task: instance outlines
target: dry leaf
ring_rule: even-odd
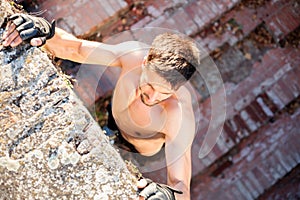
[[[246,59],[251,60],[252,58],[251,54],[249,53],[245,53],[244,56]]]

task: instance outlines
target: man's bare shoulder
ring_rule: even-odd
[[[125,41],[127,42],[118,43],[120,44],[116,45],[117,51],[118,51],[120,56],[126,56],[127,54],[131,54],[137,52],[141,52],[148,51],[148,50],[150,46],[144,43],[137,41]]]
[[[147,44],[136,41],[126,41],[128,42],[124,42],[117,45],[119,58],[121,62],[123,70],[124,69],[130,69],[128,70],[138,67],[140,67],[142,63],[144,58],[147,54],[149,49],[149,47]]]
[[[165,101],[164,104],[165,109],[169,110],[168,111],[180,109],[182,107],[187,107],[191,106],[192,103],[191,98],[191,94],[187,88],[183,86],[179,88],[176,93],[173,97]]]

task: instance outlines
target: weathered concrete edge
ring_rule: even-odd
[[[30,71],[29,81],[21,83],[12,83],[12,81],[7,79],[11,86],[0,92],[1,101],[0,102],[2,116],[0,134],[2,139],[1,143],[0,172],[0,186],[1,190],[0,197],[11,199],[36,198],[46,198],[42,194],[47,194],[47,199],[57,198],[58,196],[72,198],[80,198],[76,187],[88,186],[89,181],[82,181],[86,175],[93,175],[92,180],[98,181],[98,186],[83,188],[88,195],[82,195],[82,198],[121,199],[133,197],[135,189],[132,183],[134,179],[127,169],[125,164],[120,156],[111,145],[89,113],[82,103],[68,86],[48,59],[45,68],[37,68],[32,71],[31,70],[38,58],[45,61],[45,54],[36,48],[29,48],[26,53],[21,53],[20,57],[15,57],[16,61],[11,61],[1,65],[1,76],[8,72],[2,73],[3,70],[12,69],[12,78],[17,77],[17,80],[22,80],[20,77],[26,78],[21,71]],[[69,110],[69,122],[66,116],[60,115],[65,121],[61,125],[63,128],[65,124],[71,125],[66,129],[57,129],[52,132],[44,139],[45,131],[42,135],[38,135],[38,130],[28,137],[20,139],[20,135],[26,131],[24,127],[16,133],[18,126],[26,124],[26,120],[31,121],[29,124],[35,124],[34,120],[44,119],[44,124],[48,123],[47,116],[53,115],[59,110],[53,107],[59,104],[62,110],[59,114]],[[39,112],[32,112],[32,109],[28,109],[25,113],[19,112],[33,100],[29,98],[34,95],[34,93],[42,90],[49,91],[53,90],[54,84],[58,91],[63,90],[57,97],[58,102],[47,102],[52,98],[46,98],[41,100],[44,107],[40,108]],[[20,103],[20,108],[15,108],[11,109],[19,121],[4,125],[5,120],[10,122],[11,118],[5,116],[6,109],[16,100],[21,97],[28,100]],[[67,180],[56,180],[64,174],[70,175],[73,172],[92,172],[78,175],[80,181],[76,181],[74,177],[72,191],[62,186],[67,184]],[[36,138],[31,136],[36,136],[41,138],[42,143],[37,140],[32,144],[39,144],[36,146],[31,144],[22,146],[22,142],[28,138],[33,140]],[[19,141],[15,148],[10,152],[8,148],[15,140]],[[49,149],[57,149],[56,156],[49,155]],[[46,184],[53,185],[57,184],[55,188],[47,188],[48,192],[44,192]],[[43,185],[42,189],[35,190],[31,186],[38,186]],[[1,6],[10,6],[6,1],[1,1]],[[33,78],[35,74],[39,74],[38,80]],[[8,57],[17,52],[10,51]],[[26,151],[17,148],[18,146],[24,147]],[[19,70],[18,74],[13,74],[15,69]],[[4,87],[5,79],[0,85]],[[1,19],[3,19],[3,11],[1,11]],[[103,177],[110,180],[102,181]],[[49,76],[55,77],[50,81]],[[23,66],[18,66],[18,61]],[[102,171],[96,170],[103,167]],[[7,8],[6,13],[11,11]],[[8,133],[15,133],[9,136]],[[103,173],[99,179],[99,174]],[[39,183],[34,183],[37,179]],[[28,82],[35,83],[30,85]],[[53,176],[50,180],[46,179]],[[110,185],[105,183],[114,183]],[[40,130],[44,130],[42,126]]]

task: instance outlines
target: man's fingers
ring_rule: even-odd
[[[146,179],[142,179],[138,181],[137,186],[140,190],[141,189],[147,186],[147,180]]]
[[[23,41],[20,37],[16,37],[11,43],[10,45],[11,47],[15,47],[22,43]]]
[[[36,29],[32,28],[25,30],[21,32],[20,31],[20,36],[24,41],[30,38],[31,38],[36,35],[37,31]]]
[[[4,40],[2,44],[5,46],[7,46],[12,45],[10,44],[14,41],[16,42],[20,40],[16,38],[18,38],[18,37],[22,40],[19,35],[19,34],[16,30],[14,31],[7,36]]]
[[[134,200],[145,200],[145,198],[141,196],[139,196]]]
[[[4,40],[13,32],[14,32],[16,27],[14,23],[13,25],[13,23],[9,21],[6,26],[4,34],[3,33],[2,39]]]
[[[34,24],[31,22],[24,22],[26,23],[22,24],[21,25],[16,27],[16,30],[19,32],[21,32],[27,29],[32,28],[33,28]]]
[[[155,183],[152,183],[150,184],[141,191],[139,195],[144,197],[146,198],[156,193],[157,192],[157,188]]]
[[[155,195],[148,198],[146,199],[148,200],[152,200],[165,199],[165,195],[162,194],[162,193],[159,193],[155,194]]]
[[[33,46],[37,47],[43,45],[43,42],[41,38],[34,38],[30,40],[31,47],[32,46]]]
[[[11,21],[17,26],[21,25],[25,20],[22,16],[23,15],[13,15],[8,19]]]

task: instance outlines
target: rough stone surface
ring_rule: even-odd
[[[129,171],[116,150],[112,147],[100,128],[80,101],[69,87],[67,79],[60,74],[52,64],[46,53],[37,48],[30,48],[27,44],[19,48],[5,48],[0,51],[0,173],[0,199],[123,199],[135,199],[135,178]],[[5,1],[1,1],[0,14],[1,21],[10,9],[10,5]],[[4,31],[1,29],[0,37]]]
[[[145,38],[142,31],[137,33],[133,31],[138,28],[149,27],[165,27],[187,34],[203,47],[214,60],[219,68],[226,87],[227,116],[223,131],[211,153],[199,160],[199,152],[211,115],[211,105],[206,84],[199,80],[199,76],[194,76],[192,83],[199,92],[199,108],[201,112],[198,123],[199,130],[192,147],[193,173],[191,189],[191,199],[299,199],[300,184],[299,173],[300,164],[299,143],[297,139],[299,134],[300,78],[299,39],[300,27],[299,12],[299,0],[271,0],[267,1],[257,0],[212,0],[208,1],[188,0],[126,0],[127,6],[124,15],[119,14],[107,21],[100,22],[95,18],[93,26],[99,26],[99,31],[91,30],[92,37],[87,39],[107,42],[118,33],[124,31],[129,31],[118,37],[117,42]],[[95,99],[106,97],[106,91],[113,87],[116,75],[109,70],[99,82],[99,77],[92,67],[82,73],[74,89],[84,102],[90,105],[94,103]],[[70,21],[74,21],[82,26],[90,23],[91,16],[105,13],[98,10],[108,12],[112,9],[108,6],[89,6],[89,12],[84,11],[82,15],[71,10],[63,13]],[[59,19],[61,15],[59,9],[63,6],[60,2],[70,2],[59,0],[22,0],[23,2],[38,3],[37,11],[51,10],[51,12],[43,12],[42,16]],[[159,182],[164,183],[166,179],[166,170],[162,169],[143,175]],[[91,5],[100,0],[80,1]],[[76,74],[76,68],[68,68],[71,75]],[[203,56],[202,63],[206,64],[207,59]],[[215,74],[210,74],[209,79],[213,80]],[[101,0],[108,2],[112,5],[112,0]],[[62,19],[61,25],[66,25]],[[65,6],[69,9],[70,5]],[[92,87],[94,90],[87,89]]]

